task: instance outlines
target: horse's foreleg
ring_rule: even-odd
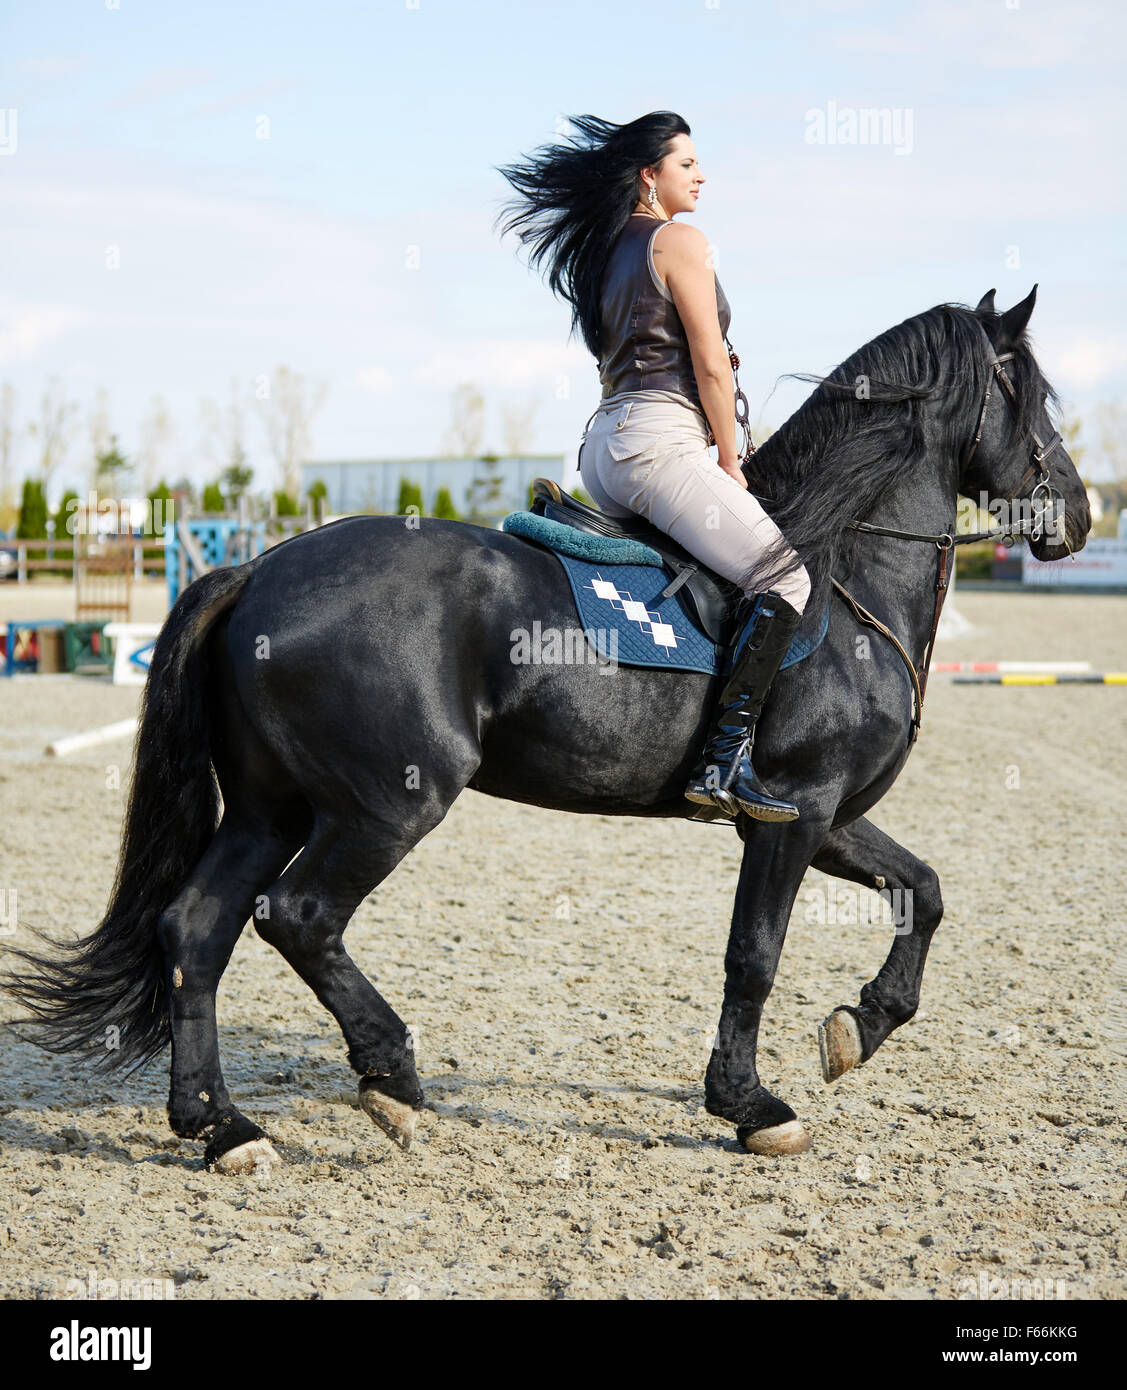
[[[931,938],[942,917],[943,909],[938,878],[933,869],[864,818],[830,833],[811,863],[822,872],[872,888],[887,896],[893,909],[896,938],[877,976],[862,988],[859,1007],[841,1006],[828,1016],[819,1029],[823,1076],[827,1084],[870,1057],[891,1032],[914,1015],[918,1007],[922,978]]]
[[[794,900],[813,851],[825,835],[825,823],[802,820],[782,825],[748,821],[743,827],[744,851],[725,962],[726,980],[721,1018],[706,1077],[706,1107],[710,1113],[737,1123],[740,1143],[751,1152],[767,1155],[797,1154],[810,1149],[810,1140],[792,1109],[760,1085],[756,1065],[757,1041],[762,1012],[774,980]]]

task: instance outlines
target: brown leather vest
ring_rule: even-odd
[[[599,367],[603,398],[627,391],[654,389],[673,391],[688,398],[699,410],[700,402],[687,338],[669,288],[658,279],[652,258],[653,237],[666,222],[641,214],[632,214],[609,255],[601,289],[600,305],[603,354]],[[727,336],[730,324],[730,306],[717,278],[716,287],[718,317],[722,335]]]

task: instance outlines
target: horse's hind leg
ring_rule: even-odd
[[[439,818],[442,814],[391,841],[383,823],[349,821],[346,825],[319,814],[309,843],[267,894],[269,909],[255,920],[256,931],[282,954],[338,1021],[347,1044],[350,1064],[360,1075],[360,1103],[368,1114],[403,1150],[409,1147],[424,1098],[417,1075],[412,1039],[405,1024],[361,972],[344,947],[343,934],[356,908]]]
[[[884,964],[875,978],[862,988],[859,1007],[841,1006],[829,1015],[819,1029],[823,1076],[827,1084],[870,1057],[894,1029],[911,1018],[917,1009],[928,948],[943,911],[938,878],[933,869],[864,818],[830,832],[811,864],[820,871],[873,888],[887,896],[893,909],[896,937]]]
[[[165,986],[172,1036],[171,1083],[168,1110],[172,1130],[183,1137],[208,1137],[206,1163],[224,1172],[244,1172],[279,1161],[262,1130],[232,1106],[220,1069],[215,1003],[216,989],[243,927],[254,910],[256,897],[275,878],[303,842],[305,828],[297,816],[290,822],[258,823],[237,817],[229,808],[212,842],[181,892],[162,914],[156,928],[165,959]]]

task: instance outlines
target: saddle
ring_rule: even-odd
[[[692,610],[701,628],[717,646],[726,647],[732,638],[738,604],[743,596],[739,587],[709,569],[667,535],[641,517],[613,518],[587,505],[563,490],[551,479],[537,478],[531,485],[531,512],[586,533],[639,541],[655,550],[675,576],[664,594],[679,592]]]

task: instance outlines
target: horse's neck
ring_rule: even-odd
[[[918,664],[922,657],[934,620],[939,554],[936,544],[854,531],[852,570],[844,586],[889,626]],[[898,486],[890,490],[863,520],[872,525],[934,536],[954,530],[957,500],[953,483],[929,469],[921,469],[916,475],[905,477]],[[949,552],[948,574],[953,570],[953,552]]]

